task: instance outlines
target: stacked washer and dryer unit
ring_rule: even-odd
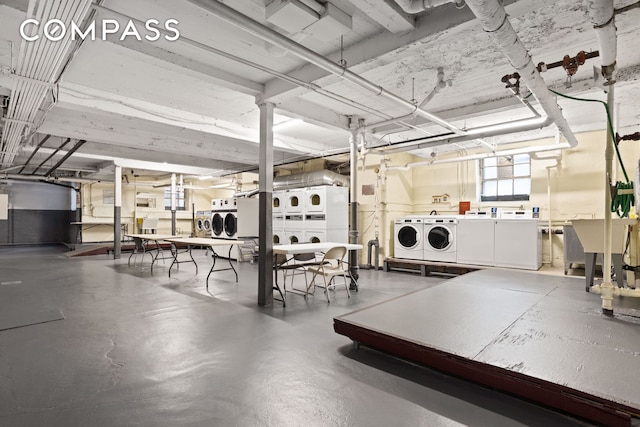
[[[211,203],[211,230],[210,237],[218,239],[237,240],[237,201],[234,197],[227,199],[213,199]],[[227,246],[220,246],[216,247],[216,253],[222,257],[229,257],[229,250],[231,245]],[[237,259],[236,254],[231,253],[230,259]]]
[[[457,217],[449,216],[409,216],[395,219],[394,257],[399,258],[440,262],[457,262]]]
[[[349,197],[348,188],[335,186],[316,186],[310,187],[277,191],[273,193],[272,213],[273,217],[273,244],[291,244],[307,242],[329,242],[348,243],[348,213]]]

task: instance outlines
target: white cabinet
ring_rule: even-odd
[[[504,220],[495,220],[495,245],[494,252],[495,266],[500,267],[516,268],[534,270],[538,270],[542,264],[542,239],[537,220]]]

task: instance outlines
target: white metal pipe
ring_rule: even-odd
[[[540,117],[507,122],[488,126],[484,126],[467,130],[468,135],[462,136],[436,136],[415,141],[411,141],[404,143],[397,143],[392,146],[386,146],[382,144],[369,148],[380,148],[377,150],[388,154],[405,151],[409,148],[414,149],[420,149],[440,145],[451,144],[490,137],[513,133],[533,130],[543,128],[553,123],[552,119],[548,117]],[[568,147],[574,147],[570,143]]]
[[[626,287],[621,288],[617,287],[612,287],[611,291],[610,289],[605,289],[600,285],[595,285],[590,288],[590,292],[595,294],[602,295],[609,294],[609,293],[613,296],[636,297],[640,297],[640,289],[634,289]]]
[[[615,22],[614,4],[613,0],[589,0],[588,2],[591,18],[600,47],[599,51],[602,64],[602,74],[608,80],[612,79],[615,68],[617,52],[617,44]]]
[[[605,190],[604,217],[605,228],[604,231],[604,254],[603,277],[601,298],[602,300],[602,309],[604,313],[613,313],[613,307],[612,303],[613,297],[613,285],[611,281],[611,273],[612,235],[612,223],[611,200],[610,183],[613,161],[613,139],[611,134],[612,130],[610,125],[610,121],[607,121],[606,143],[605,156]],[[614,83],[608,86],[607,99],[607,103],[611,112],[614,106]]]
[[[510,156],[520,154],[528,154],[570,148],[569,143],[564,143],[560,144],[557,144],[518,148],[498,151],[490,153],[480,153],[444,159],[434,160],[429,160],[409,163],[403,166],[394,166],[385,168],[388,171],[405,171],[415,167],[442,164],[462,162],[462,161],[477,160],[494,157]]]
[[[446,121],[430,113],[419,108],[411,102],[392,93],[364,78],[352,72],[346,68],[269,28],[217,0],[188,0],[193,4],[213,14],[219,18],[242,29],[247,32],[259,38],[289,51],[293,54],[329,72],[355,84],[379,96],[383,96],[401,106],[408,108],[414,113],[422,117],[450,130],[459,135],[463,135],[467,133]]]
[[[511,64],[517,71],[545,112],[556,124],[571,146],[576,146],[578,142],[550,91],[537,70],[527,50],[520,40],[509,20],[502,4],[497,0],[467,0],[467,5],[482,24],[483,29],[491,35],[494,41],[500,48]]]

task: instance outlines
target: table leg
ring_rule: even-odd
[[[278,283],[278,274],[279,266],[276,264],[274,271],[275,275],[275,277],[273,289],[278,291],[281,297],[281,302],[283,303],[283,307],[286,307],[286,299]]]
[[[234,272],[236,277],[236,282],[238,282],[238,276],[237,272],[234,267],[231,260],[231,254],[232,250],[234,247],[234,245],[231,245],[229,249],[228,256],[228,260],[231,268]]]
[[[212,253],[213,263],[211,268],[207,276],[206,281],[206,288],[208,291],[208,281],[211,274],[214,270],[216,262],[216,261],[218,257],[217,253],[212,248]]]

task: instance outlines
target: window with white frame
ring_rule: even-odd
[[[481,183],[481,201],[528,201],[530,196],[531,188],[531,160],[529,154],[520,154],[516,155],[482,159],[480,163]]]
[[[176,191],[176,210],[183,211],[185,210],[185,189],[177,186]],[[171,189],[167,188],[164,192],[164,202],[165,210],[171,210]]]

